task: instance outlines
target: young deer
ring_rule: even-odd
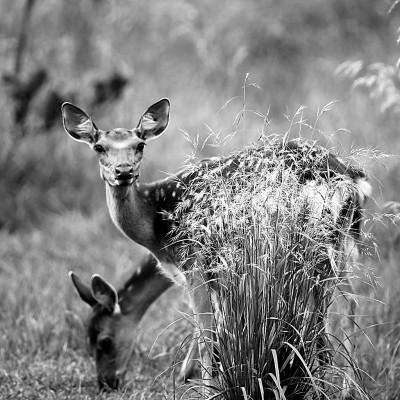
[[[168,243],[168,234],[171,229],[171,222],[165,217],[166,213],[173,212],[185,193],[185,187],[193,179],[201,178],[202,173],[206,170],[218,168],[224,176],[228,176],[235,170],[242,168],[252,169],[255,165],[248,165],[242,153],[223,159],[204,160],[195,170],[183,171],[175,176],[150,183],[139,183],[138,180],[144,148],[148,141],[160,136],[168,125],[170,105],[168,99],[162,99],[147,109],[140,119],[136,128],[130,129],[115,128],[109,131],[100,130],[86,112],[68,102],[62,105],[63,124],[65,129],[73,139],[87,144],[96,152],[100,166],[100,173],[105,182],[107,203],[111,217],[116,226],[129,238],[150,250],[160,262],[163,272],[175,283],[188,287],[192,299],[194,310],[204,331],[205,339],[211,341],[212,309],[203,277],[194,272],[189,275],[178,269],[175,248]],[[365,175],[357,169],[347,166],[332,154],[328,153],[320,159],[320,175],[328,179],[336,174],[347,176],[359,189],[359,196],[349,204],[354,222],[351,231],[355,236],[359,230],[361,206],[369,188]],[[313,157],[320,157],[318,147],[314,149],[295,142],[289,142],[282,145],[282,151],[288,154],[286,168],[293,169],[292,160],[305,150]],[[209,352],[203,352],[203,362],[206,366],[203,378],[210,378],[211,360]],[[350,315],[354,315],[355,303],[351,300],[346,307],[351,307]],[[314,180],[307,173],[305,164],[304,181]],[[350,338],[354,329],[354,321],[348,326]],[[261,157],[269,157],[265,152],[260,151]]]
[[[82,300],[89,305],[92,309],[87,325],[87,329],[91,353],[95,358],[98,382],[100,389],[107,388],[116,389],[120,379],[125,372],[125,367],[132,353],[133,334],[146,311],[155,300],[172,285],[172,281],[164,276],[160,271],[156,258],[149,254],[140,265],[118,291],[99,275],[93,275],[90,286],[85,285],[72,270],[69,275],[76,290]]]

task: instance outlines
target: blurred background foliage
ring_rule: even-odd
[[[177,171],[191,150],[181,131],[189,132],[191,136],[206,137],[211,130],[225,135],[233,129],[235,116],[243,107],[243,84],[246,73],[250,73],[249,86],[246,92],[246,108],[269,115],[271,132],[284,133],[287,128],[286,116],[293,115],[301,104],[309,107],[304,116],[313,120],[318,109],[333,100],[340,100],[319,123],[319,127],[329,134],[341,128],[347,128],[349,133],[320,138],[349,152],[351,146],[376,147],[390,153],[398,153],[400,142],[397,138],[397,116],[390,107],[383,110],[362,93],[350,90],[354,75],[334,73],[342,62],[364,60],[365,65],[378,62],[394,66],[397,57],[396,30],[399,21],[397,9],[387,14],[390,3],[367,0],[247,0],[214,1],[164,0],[143,1],[67,0],[2,0],[0,7],[0,45],[2,85],[0,96],[1,117],[0,178],[0,227],[11,230],[37,225],[52,214],[75,208],[89,214],[100,208],[105,212],[103,191],[94,157],[86,147],[71,141],[62,130],[59,108],[62,101],[71,101],[88,110],[101,128],[130,127],[136,124],[142,111],[159,97],[170,97],[172,104],[171,123],[166,135],[146,148],[143,178],[150,179],[165,176],[165,172]],[[385,200],[399,198],[400,182],[397,173],[398,160],[391,160],[385,170],[379,165],[370,166],[379,185],[388,182],[383,191]],[[235,136],[229,148],[239,148],[257,138],[262,125],[259,117],[249,113],[246,117],[246,130]],[[206,145],[201,153],[205,156],[222,151]]]

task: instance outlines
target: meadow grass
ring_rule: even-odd
[[[113,229],[106,212],[101,212],[89,219],[77,211],[55,218],[41,229],[19,234],[0,233],[0,270],[3,277],[0,283],[2,298],[0,305],[0,399],[87,399],[98,398],[123,399],[164,398],[165,393],[172,392],[172,381],[168,379],[155,379],[168,369],[174,358],[176,345],[187,333],[179,323],[174,325],[177,329],[168,329],[162,334],[166,326],[180,317],[176,310],[187,310],[181,299],[179,290],[172,290],[164,296],[151,308],[138,332],[132,332],[135,348],[130,371],[133,380],[132,384],[113,394],[98,394],[94,361],[89,355],[85,322],[90,310],[77,296],[68,277],[68,271],[72,269],[88,281],[92,273],[99,273],[118,286],[119,278],[115,271],[119,271],[123,279],[132,271],[143,253],[142,249],[136,248]]]

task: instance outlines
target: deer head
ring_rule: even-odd
[[[105,281],[101,276],[96,274],[92,276],[90,287],[83,283],[79,277],[74,273],[70,272],[70,277],[75,288],[81,299],[91,307],[92,311],[88,321],[88,334],[90,349],[96,363],[97,377],[100,390],[107,389],[117,389],[119,384],[120,379],[125,371],[125,366],[131,355],[132,343],[132,330],[137,321],[135,321],[128,315],[128,311],[120,307],[117,292],[112,285]]]
[[[136,128],[130,129],[116,128],[109,131],[105,131],[98,129],[91,117],[83,110],[70,103],[64,103],[62,106],[63,126],[67,133],[75,140],[86,143],[96,152],[100,166],[100,173],[103,179],[111,186],[125,186],[132,185],[138,178],[144,147],[148,141],[157,137],[165,130],[168,124],[169,118],[170,103],[168,99],[162,99],[149,107],[143,114]]]

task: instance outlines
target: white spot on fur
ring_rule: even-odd
[[[175,198],[176,197],[176,193],[174,190],[172,193],[172,197]]]
[[[323,214],[325,209],[328,208],[331,212],[333,217],[333,221],[336,221],[339,216],[342,205],[342,203],[344,200],[346,188],[338,188],[333,192],[327,185],[323,185],[319,184],[315,181],[309,181],[303,188],[302,192],[308,199],[312,215],[317,219],[321,218]]]
[[[116,150],[125,150],[130,148],[135,141],[131,138],[127,138],[126,140],[115,140],[110,143],[110,147],[111,147]]]
[[[116,315],[122,314],[121,313],[121,309],[118,303],[116,303],[114,307],[114,309],[113,314]]]
[[[372,187],[370,183],[368,182],[366,178],[360,178],[356,180],[356,181],[358,192],[359,200],[362,205],[365,202],[367,198],[371,196],[372,192]]]

